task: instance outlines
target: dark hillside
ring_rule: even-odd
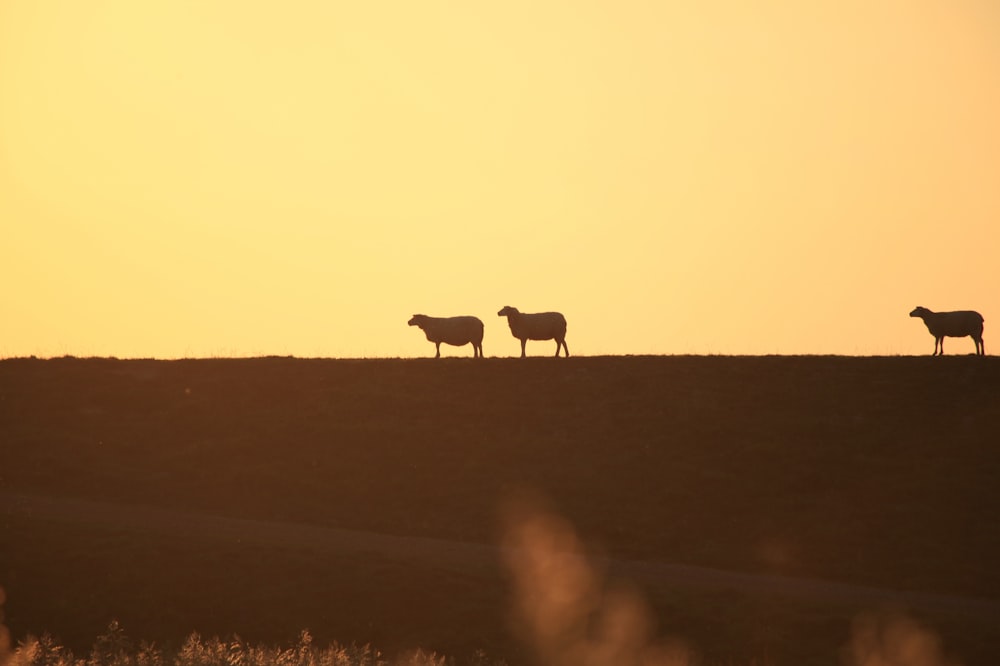
[[[309,360],[279,358],[198,360],[10,359],[0,363],[0,489],[32,494],[66,496],[278,521],[292,521],[387,533],[494,543],[498,503],[516,488],[542,492],[595,545],[611,555],[1000,599],[1000,360],[992,358],[710,357],[584,357],[567,359]]]

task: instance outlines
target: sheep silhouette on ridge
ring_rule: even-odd
[[[560,347],[564,350],[567,358],[569,354],[565,339],[567,324],[564,316],[558,312],[535,313],[531,314],[519,312],[517,308],[510,306],[504,306],[497,314],[502,317],[506,316],[513,337],[519,339],[521,344],[521,358],[526,357],[526,340],[547,340],[554,339],[557,344],[555,356],[559,357]]]
[[[484,326],[481,320],[474,316],[434,317],[421,314],[414,314],[407,324],[411,326],[418,326],[425,334],[428,340],[436,344],[436,358],[440,358],[440,346],[442,342],[454,346],[462,346],[472,343],[474,350],[474,357],[483,358],[482,343],[484,332]]]
[[[944,355],[943,342],[945,337],[971,337],[976,344],[976,355],[985,355],[985,349],[982,335],[984,327],[984,319],[982,315],[974,311],[934,312],[919,305],[908,316],[922,319],[929,331],[935,337],[935,346],[933,355]]]

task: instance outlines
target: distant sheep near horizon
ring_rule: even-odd
[[[922,319],[929,331],[935,337],[935,346],[933,355],[944,355],[943,342],[945,337],[971,337],[976,344],[976,355],[985,355],[985,348],[982,335],[984,327],[984,319],[982,315],[975,311],[934,312],[919,305],[908,316]]]
[[[436,353],[435,358],[440,358],[440,345],[443,343],[454,346],[462,346],[472,343],[474,350],[474,358],[483,358],[482,342],[484,334],[484,324],[480,319],[474,316],[434,317],[421,314],[414,314],[407,324],[411,326],[418,326],[425,334],[428,340],[436,344]]]
[[[501,317],[507,317],[512,336],[519,339],[521,344],[521,358],[526,358],[526,340],[555,340],[557,344],[555,356],[559,357],[560,348],[565,349],[565,356],[569,357],[568,347],[565,340],[567,325],[565,318],[560,312],[530,313],[521,313],[518,309],[511,306],[504,306],[497,314]]]

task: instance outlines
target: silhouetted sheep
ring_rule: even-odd
[[[440,346],[442,342],[454,346],[463,346],[470,343],[474,346],[474,357],[483,358],[482,343],[484,332],[484,326],[481,320],[473,316],[460,316],[444,318],[434,317],[415,313],[407,324],[411,326],[417,326],[425,333],[428,340],[436,344],[436,358],[440,358]]]
[[[918,317],[922,319],[930,332],[935,338],[934,355],[943,355],[943,343],[944,337],[961,337],[970,336],[976,343],[976,355],[985,355],[985,349],[982,336],[984,325],[984,318],[976,311],[934,312],[923,307],[919,306],[910,312],[910,317]]]
[[[502,317],[506,315],[512,335],[521,341],[521,358],[526,357],[526,340],[547,340],[554,339],[557,343],[555,357],[559,356],[560,347],[564,349],[566,357],[570,356],[565,340],[567,324],[563,314],[556,312],[551,312],[528,314],[520,312],[512,306],[504,306],[497,314]]]

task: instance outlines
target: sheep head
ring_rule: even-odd
[[[519,312],[517,308],[510,306],[505,306],[496,314],[501,317],[519,314]]]

